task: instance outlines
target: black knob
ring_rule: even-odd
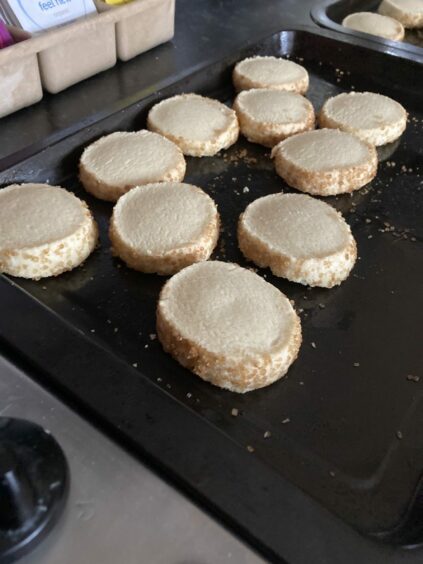
[[[54,438],[40,426],[24,420],[0,417],[0,564],[9,564],[34,547],[49,531],[56,522],[62,511],[67,496],[69,479],[67,463],[62,450]]]
[[[35,517],[37,510],[35,495],[30,482],[29,478],[14,451],[13,445],[0,445],[0,529],[5,531],[18,529],[30,523],[31,519]]]

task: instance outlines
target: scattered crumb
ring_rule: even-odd
[[[162,382],[162,378],[160,377],[158,377],[157,379],[157,383],[158,381],[159,383]]]
[[[246,445],[248,446],[246,447],[248,451],[248,452],[252,453],[254,452],[254,448],[250,445]]]
[[[263,435],[265,439],[270,438],[271,436],[271,432],[269,431],[265,431],[264,435]]]
[[[286,424],[290,422],[291,421],[289,417],[285,418],[282,422],[282,424]],[[301,382],[300,383],[301,385]]]
[[[91,333],[95,333],[95,329],[91,329],[91,331],[90,329]]]
[[[360,363],[358,362],[354,362],[353,365],[355,367],[359,367],[360,365]]]
[[[325,308],[325,304],[319,303],[321,304],[318,304],[320,309],[324,309]]]
[[[136,362],[132,363],[132,366],[135,368],[139,367],[138,366],[138,364],[139,363]]]
[[[115,327],[114,330],[115,333],[117,333],[119,329],[117,328],[119,327]]]
[[[239,410],[236,408],[232,408],[231,413],[232,416],[237,417],[239,414]]]
[[[146,343],[144,346],[145,349],[148,349],[149,347],[148,343],[147,345]]]
[[[403,438],[403,435],[401,431],[399,429],[396,433],[397,438],[400,440]]]
[[[243,191],[243,193],[247,193],[249,192],[249,188],[248,186],[244,186]]]
[[[305,382],[301,381],[300,380],[299,385],[303,386],[305,384],[303,383]]]
[[[311,344],[312,348],[316,349],[317,347],[315,342],[311,342]]]
[[[149,335],[150,340],[154,341],[156,339],[157,335],[154,333],[153,333]]]
[[[418,382],[420,381],[420,377],[416,375],[412,375],[410,374],[406,376],[407,381]]]
[[[189,400],[192,396],[192,393],[189,393],[189,391],[186,395],[186,396]]]
[[[171,389],[171,385],[170,384],[166,384],[166,387],[169,389]]]
[[[107,323],[110,324],[111,324],[111,320],[109,319],[107,319]]]
[[[335,473],[332,469],[330,472],[329,470],[329,474],[331,477],[335,477],[336,474]]]
[[[47,290],[47,287],[46,286],[42,286],[43,291],[44,290]]]

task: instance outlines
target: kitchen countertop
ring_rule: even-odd
[[[19,564],[207,564],[265,564],[262,559],[233,535],[141,462],[130,455],[29,378],[19,369],[0,357],[0,416],[24,418],[37,423],[50,431],[58,441],[66,455],[70,470],[70,490],[63,514],[54,528],[40,544],[26,556],[19,560]]]
[[[176,0],[176,23],[175,36],[173,40],[125,63],[118,62],[116,66],[55,95],[46,94],[41,102],[0,120],[0,159],[75,123],[91,117],[122,99],[139,94],[146,89],[157,90],[163,81],[182,72],[213,59],[227,56],[230,52],[246,43],[278,31],[298,25],[314,25],[309,14],[314,0]]]

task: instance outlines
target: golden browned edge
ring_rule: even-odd
[[[367,184],[376,176],[378,163],[376,148],[365,141],[359,140],[369,148],[370,160],[361,164],[348,167],[342,167],[328,171],[311,171],[298,166],[293,163],[284,157],[277,149],[274,155],[276,173],[286,181],[288,185],[301,191],[314,195],[327,196],[351,192],[361,188]],[[333,188],[332,186],[335,176],[339,176],[337,187]]]
[[[236,65],[233,70],[232,77],[235,90],[238,92],[255,88],[264,88],[296,92],[303,95],[306,93],[309,87],[309,77],[307,71],[305,77],[297,81],[283,84],[270,86],[250,79],[238,71],[237,66],[239,65]]]
[[[315,125],[315,116],[314,109],[311,103],[305,98],[309,106],[309,111],[306,119],[302,122],[282,124],[278,124],[271,122],[263,122],[254,118],[246,111],[242,107],[237,95],[233,107],[237,114],[238,119],[241,132],[250,142],[257,143],[265,146],[271,148],[283,140],[293,135],[314,129]]]
[[[235,360],[225,355],[217,355],[183,337],[178,330],[165,317],[161,312],[160,303],[163,296],[166,291],[167,284],[165,284],[160,295],[156,312],[157,317],[156,328],[158,337],[165,351],[178,361],[182,365],[204,380],[216,386],[230,390],[238,393],[242,393],[270,385],[284,376],[298,355],[302,340],[300,320],[294,309],[294,325],[286,356],[286,361],[282,362],[276,357],[279,351],[250,355],[243,360]]]
[[[189,139],[185,137],[174,135],[156,125],[152,119],[149,112],[147,119],[147,127],[148,129],[165,137],[177,145],[184,155],[198,157],[209,156],[213,156],[222,150],[228,148],[238,140],[239,134],[239,126],[237,117],[235,112],[225,106],[226,109],[233,112],[233,116],[228,114],[228,117],[231,121],[226,129],[222,130],[218,130],[213,138],[206,141],[197,141]]]
[[[275,276],[282,277],[294,282],[297,282],[299,278],[303,278],[307,280],[308,275],[307,266],[307,262],[314,257],[303,259],[294,259],[286,255],[279,251],[272,251],[266,244],[250,234],[243,224],[243,218],[244,214],[241,213],[238,224],[238,246],[245,258],[249,260],[261,268],[269,268]],[[308,280],[307,285],[331,288],[339,284],[344,281],[351,271],[356,261],[357,255],[357,248],[356,241],[351,233],[351,241],[344,250],[322,258],[322,269],[330,270],[332,267],[331,261],[332,257],[337,256],[340,252],[344,253],[346,261],[351,260],[351,268],[346,276],[340,276],[333,272],[330,277],[328,284],[324,284],[322,279],[315,280],[313,284]],[[337,212],[341,217],[343,216]]]
[[[90,193],[99,199],[107,201],[116,202],[121,196],[141,183],[137,183],[124,185],[112,185],[98,180],[94,173],[92,173],[86,169],[81,159],[79,166],[79,178],[86,191]],[[182,159],[173,169],[169,170],[161,179],[151,179],[141,184],[146,184],[156,182],[182,182],[184,178],[186,169],[186,163],[181,154]]]
[[[148,255],[140,253],[135,247],[129,245],[122,239],[116,226],[114,212],[113,212],[110,224],[109,235],[112,245],[111,249],[113,254],[120,257],[130,268],[146,273],[155,273],[161,275],[171,275],[188,266],[194,263],[207,260],[210,256],[217,243],[219,237],[220,223],[220,217],[218,211],[212,219],[207,225],[198,241],[183,248],[168,251],[164,253],[153,255]]]
[[[58,248],[54,251],[55,259],[59,256],[63,255],[63,259],[58,265],[53,268],[51,264],[51,251],[47,248],[42,251],[41,255],[34,254],[35,248],[22,248],[18,250],[8,249],[0,249],[0,271],[12,276],[28,278],[35,280],[39,280],[46,277],[55,277],[63,273],[74,269],[81,265],[93,251],[98,241],[99,232],[98,226],[85,202],[77,198],[83,206],[85,219],[89,219],[89,224],[84,228],[87,232],[83,238],[88,244],[89,253],[85,256],[77,263],[66,260],[66,244],[54,241],[51,244],[59,243]],[[26,260],[34,263],[34,267],[38,267],[40,276],[28,277],[19,272],[19,269],[11,269],[8,265],[10,259],[20,255]],[[49,243],[45,243],[43,246]]]

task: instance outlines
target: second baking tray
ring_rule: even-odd
[[[406,30],[404,41],[393,41],[377,36],[361,32],[341,26],[344,18],[353,13],[360,12],[376,12],[382,0],[319,0],[311,11],[312,18],[318,25],[358,38],[362,38],[367,40],[374,44],[383,45],[388,53],[395,54],[397,53],[412,60],[423,63],[423,30]]]
[[[417,562],[423,557],[419,551],[403,553],[403,549],[423,542],[422,504],[419,482],[423,465],[423,417],[422,400],[423,252],[422,99],[417,64],[373,50],[326,31],[284,31],[241,50],[140,101],[124,101],[114,114],[56,143],[45,142],[34,155],[20,162],[13,156],[1,162],[0,185],[21,182],[47,182],[64,186],[86,200],[100,225],[101,245],[82,267],[57,278],[35,282],[1,277],[0,282],[0,337],[8,351],[18,352],[35,375],[131,450],[149,461],[273,561],[312,562]],[[273,277],[267,269],[259,272],[294,300],[302,318],[304,339],[300,354],[285,378],[270,387],[241,396],[212,387],[184,369],[163,352],[155,334],[155,306],[165,278],[134,272],[112,257],[107,232],[112,206],[88,196],[77,181],[77,164],[83,148],[98,137],[116,130],[143,129],[148,109],[159,100],[180,92],[198,92],[232,103],[231,71],[235,62],[254,53],[288,57],[306,66],[312,79],[308,95],[317,110],[328,97],[350,89],[375,91],[392,96],[406,107],[410,117],[407,130],[398,143],[382,148],[377,179],[357,193],[326,199],[344,214],[358,242],[359,259],[349,279],[336,289],[311,289]],[[213,257],[249,266],[238,251],[235,233],[238,216],[249,202],[263,195],[289,189],[275,173],[268,150],[241,139],[235,146],[213,158],[188,158],[186,181],[202,186],[217,202],[222,219],[223,232]]]

